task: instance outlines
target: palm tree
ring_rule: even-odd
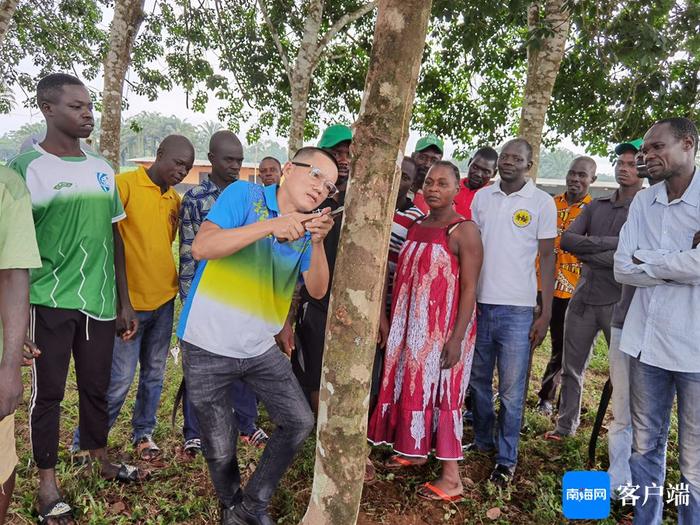
[[[577,156],[566,148],[558,148],[556,149],[544,152],[541,155],[538,173],[538,178],[557,179],[564,179],[568,170],[572,160]]]
[[[198,125],[197,130],[208,139],[210,137],[215,133],[225,128],[220,122],[210,121],[208,120]]]

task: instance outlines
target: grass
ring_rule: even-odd
[[[465,481],[466,500],[457,504],[431,504],[415,497],[416,486],[436,475],[439,467],[435,461],[406,473],[390,473],[378,468],[378,481],[364,490],[358,524],[363,525],[394,524],[400,525],[473,524],[557,524],[566,522],[561,513],[561,477],[566,470],[586,470],[587,446],[602,387],[607,377],[606,345],[601,337],[596,345],[585,382],[582,423],[576,436],[561,443],[552,443],[541,439],[542,434],[553,427],[553,421],[534,412],[537,388],[549,355],[548,341],[535,354],[515,485],[503,493],[484,482],[492,469],[491,459],[470,453],[462,464],[462,476]],[[58,472],[60,484],[67,499],[77,511],[81,524],[218,524],[217,512],[218,504],[209,480],[205,462],[201,457],[189,461],[181,452],[181,412],[175,429],[169,423],[174,398],[182,376],[181,365],[170,358],[168,364],[154,438],[164,451],[162,464],[153,469],[150,480],[140,485],[125,486],[106,483],[89,467],[72,464],[68,449],[72,429],[77,425],[77,393],[74,372],[71,368],[63,406]],[[273,498],[272,511],[280,524],[296,524],[303,514],[309,499],[313,473],[314,439],[310,436]],[[14,525],[35,523],[36,470],[30,463],[27,411],[24,404],[16,414],[19,460],[17,485],[10,510],[9,523]],[[129,439],[131,415],[135,394],[133,389],[109,438],[111,454],[135,463]],[[668,452],[668,483],[679,482],[676,421],[674,416]],[[260,451],[242,445],[239,449],[239,462],[245,478],[253,470]],[[607,468],[607,440],[604,429],[597,450],[598,468]],[[615,524],[623,512],[615,507],[610,518],[598,523]],[[675,523],[675,509],[668,508],[663,522]],[[388,449],[376,449],[372,456],[379,461],[388,455]],[[273,431],[262,409],[260,425],[268,431]],[[29,375],[26,369],[25,382],[28,391]]]

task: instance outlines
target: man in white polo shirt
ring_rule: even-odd
[[[505,144],[498,158],[500,181],[479,191],[472,202],[472,218],[480,229],[484,248],[484,261],[477,291],[477,336],[470,385],[472,390],[475,442],[466,446],[467,450],[495,453],[496,466],[489,480],[501,487],[507,486],[512,479],[516,464],[530,352],[544,340],[550,320],[555,268],[554,241],[557,235],[556,207],[551,196],[539,189],[527,177],[532,164],[532,148],[526,140],[517,137]],[[492,389],[494,367],[498,366],[500,409],[496,438],[494,431],[496,423]],[[540,258],[542,293],[542,307],[539,317],[535,315],[537,288],[535,264],[538,253]]]

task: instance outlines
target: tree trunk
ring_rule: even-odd
[[[352,525],[356,523],[365,472],[367,416],[371,370],[375,352],[387,257],[391,222],[398,188],[400,163],[403,158],[432,0],[380,0],[372,50],[363,99],[353,141],[352,180],[345,204],[346,210],[334,275],[328,318],[320,393],[314,480],[309,506],[301,523],[305,525],[332,524]]]
[[[318,61],[319,38],[324,8],[324,0],[314,0],[309,3],[306,23],[297,56],[292,68],[290,77],[291,101],[291,121],[288,148],[289,159],[293,156],[295,152],[303,146],[304,133],[308,104],[308,99],[312,76]]]
[[[20,0],[4,0],[0,2],[0,49],[1,49],[12,19],[18,4]]]
[[[304,135],[304,131],[308,107],[308,99],[310,87],[312,71],[305,70],[301,72],[296,67],[292,75],[291,92],[291,120],[289,137],[288,142],[288,158],[291,159],[296,152],[303,146]]]
[[[110,28],[109,48],[104,63],[104,81],[101,119],[100,150],[117,172],[119,168],[122,97],[124,80],[130,63],[132,48],[144,15],[143,8],[145,0],[115,0],[114,15]]]
[[[530,171],[532,179],[536,179],[539,165],[540,149],[546,114],[551,98],[553,89],[564,54],[565,45],[570,26],[570,15],[565,8],[566,0],[544,0],[544,14],[542,14],[542,1],[531,2],[528,12],[528,27],[531,32],[543,24],[551,30],[552,34],[533,43],[528,48],[528,68],[521,115],[519,134],[531,144],[533,149],[533,165]]]

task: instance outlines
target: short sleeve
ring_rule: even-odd
[[[471,207],[471,220],[481,229],[483,225],[480,211],[481,201],[483,200],[485,193],[482,191],[476,193],[472,202]]]
[[[0,269],[24,269],[41,267],[41,261],[36,240],[32,211],[31,199],[29,193],[25,190],[12,193],[0,185]]]
[[[311,253],[313,248],[311,244],[310,239],[307,239],[305,243],[304,250],[301,257],[300,273],[302,274],[310,269],[311,261]]]
[[[120,196],[122,191],[122,186],[124,187],[123,191],[128,198],[128,188],[126,182],[122,183],[122,177],[117,177],[115,186],[112,197],[112,222],[113,224],[122,220],[126,217],[126,215],[122,201],[127,202],[124,198]]]
[[[552,239],[557,237],[557,211],[555,201],[551,198],[548,197],[543,199],[543,203],[540,209],[540,215],[538,220],[537,239]]]
[[[250,193],[249,189],[250,183],[243,181],[238,181],[229,185],[221,194],[207,215],[206,220],[210,221],[222,228],[227,229],[239,227],[244,225],[248,210],[250,206]]]

